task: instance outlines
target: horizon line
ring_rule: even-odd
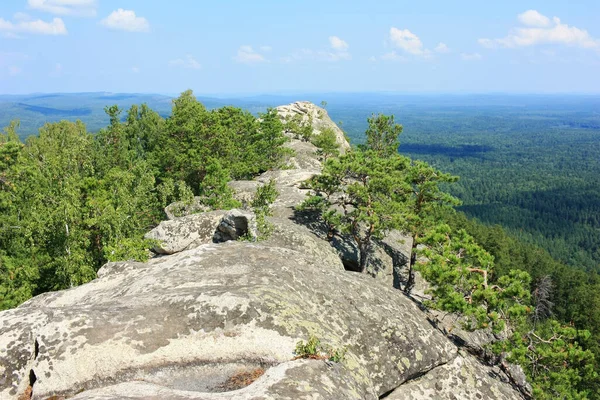
[[[285,96],[308,95],[381,95],[400,96],[404,95],[415,96],[521,96],[600,96],[600,92],[508,92],[496,91],[474,92],[433,92],[427,91],[423,92],[405,91],[310,91],[282,90],[284,91],[264,92],[199,93],[194,91],[195,97],[209,97],[226,99],[231,98],[245,98],[267,96]],[[115,95],[119,94],[136,95],[154,95],[170,97],[177,97],[183,92],[152,92],[120,91],[116,92],[108,91],[69,91],[65,92],[39,92],[17,93],[0,93],[0,96],[32,96],[55,95],[71,95],[92,94]]]

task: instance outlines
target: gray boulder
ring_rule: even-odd
[[[256,241],[258,234],[256,216],[251,212],[234,209],[226,212],[219,224],[213,237],[213,242],[225,242],[231,240],[237,240],[243,237],[247,238],[251,241]]]
[[[316,245],[317,239],[304,227],[290,225],[292,234],[285,236],[285,226],[281,226],[270,242],[251,243],[235,241],[208,244],[143,263],[113,263],[100,270],[99,278],[85,285],[65,291],[44,294],[0,315],[0,362],[7,377],[0,386],[0,398],[15,398],[27,388],[31,372],[35,375],[34,398],[44,398],[54,395],[68,395],[140,380],[159,385],[164,396],[172,399],[171,391],[186,389],[189,398],[209,398],[206,393],[219,392],[237,370],[265,369],[265,379],[260,378],[248,388],[254,398],[374,398],[398,386],[411,377],[454,359],[457,350],[442,334],[433,329],[416,306],[399,292],[382,286],[368,276],[343,271],[339,258],[328,244]],[[320,361],[294,360],[295,342],[312,334],[335,348],[348,347],[344,362],[333,365]],[[114,395],[82,398],[123,398],[127,392]]]
[[[326,110],[308,101],[301,101],[277,107],[276,110],[282,119],[292,117],[295,115],[300,115],[303,121],[308,121],[309,117],[312,117],[313,134],[317,135],[326,129],[332,129],[336,135],[336,141],[339,145],[342,153],[350,148],[350,146],[344,135],[343,131],[330,119]]]
[[[184,399],[372,399],[412,382],[413,377],[437,371],[439,366],[453,364],[458,350],[443,334],[433,328],[419,308],[399,291],[382,285],[368,275],[343,271],[343,265],[335,250],[304,227],[285,219],[273,218],[274,233],[267,241],[255,243],[235,241],[210,243],[144,263],[125,262],[108,264],[101,269],[96,280],[73,289],[41,295],[12,310],[0,313],[0,363],[5,378],[0,383],[0,398],[15,399],[32,383],[34,399],[44,399],[51,396],[72,396],[76,399],[144,399],[155,398]],[[306,339],[315,334],[322,342],[335,348],[348,348],[342,363],[295,359],[295,343]],[[490,379],[491,390],[505,390],[506,383]],[[516,392],[505,398],[519,398]]]
[[[167,219],[171,220],[176,218],[198,213],[206,212],[210,211],[210,207],[205,206],[203,197],[195,196],[192,201],[188,203],[181,201],[175,202],[165,207],[164,211],[167,217]]]
[[[160,254],[173,254],[190,248],[194,248],[202,244],[212,243],[214,235],[219,224],[228,211],[221,210],[198,214],[194,214],[161,222],[160,224],[145,235],[146,239],[156,240],[158,243],[153,247],[153,251]]]
[[[258,237],[255,215],[251,212],[234,209],[232,210],[220,210],[185,216],[164,221],[145,235],[146,239],[156,240],[157,244],[153,247],[153,251],[159,254],[173,254],[205,244],[216,242],[224,242],[230,240],[236,240],[243,236],[248,236],[252,241]]]

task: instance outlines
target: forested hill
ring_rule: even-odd
[[[443,170],[461,177],[460,181],[447,189],[463,201],[462,211],[488,224],[500,224],[519,240],[540,245],[551,253],[553,257],[577,268],[599,271],[600,261],[600,151],[600,96],[451,96],[447,97],[394,98],[380,99],[377,109],[397,116],[404,126],[399,152],[429,162]],[[356,143],[364,140],[365,119],[371,111],[368,100],[366,105],[341,105],[332,102],[329,107],[331,115],[344,122],[345,131]]]

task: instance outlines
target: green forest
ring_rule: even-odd
[[[520,241],[536,244],[547,250],[554,258],[577,268],[600,271],[600,120],[600,100],[593,96],[487,96],[427,96],[375,98],[360,105],[338,102],[329,107],[333,118],[342,121],[349,136],[356,142],[364,141],[365,120],[372,110],[367,109],[370,103],[377,105],[377,110],[396,115],[405,127],[400,148],[401,153],[426,161],[447,172],[460,176],[460,180],[446,189],[462,200],[461,211],[487,224],[499,224]]]
[[[104,263],[113,260],[148,258],[149,243],[142,236],[164,218],[163,208],[172,202],[201,196],[205,204],[213,208],[230,208],[237,205],[226,183],[232,179],[247,179],[279,165],[287,151],[281,146],[285,141],[280,120],[274,111],[268,111],[259,118],[238,108],[226,107],[209,111],[188,91],[173,101],[172,115],[165,119],[145,105],[131,107],[124,116],[117,106],[106,107],[111,124],[94,135],[87,131],[84,123],[64,121],[45,124],[36,136],[30,136],[23,145],[18,137],[18,122],[11,123],[0,138],[0,310],[13,307],[35,295],[48,291],[68,288],[91,280]]]
[[[105,107],[109,125],[92,134],[80,120],[45,123],[36,135],[21,141],[18,122],[10,123],[0,137],[0,309],[12,308],[38,294],[72,287],[93,280],[98,269],[108,261],[133,259],[144,261],[152,244],[142,236],[165,218],[163,207],[175,201],[190,201],[195,195],[210,209],[226,209],[240,206],[226,183],[235,179],[250,179],[263,172],[284,166],[289,153],[283,132],[287,130],[319,145],[324,165],[323,174],[307,183],[315,192],[301,207],[318,213],[334,234],[347,233],[356,241],[361,253],[360,270],[367,270],[372,241],[379,239],[391,228],[413,234],[415,255],[410,262],[410,274],[419,271],[432,285],[432,308],[465,315],[472,323],[468,329],[488,328],[507,337],[490,349],[521,365],[533,385],[535,398],[599,399],[600,282],[596,258],[598,253],[582,241],[594,242],[598,202],[593,199],[596,164],[581,168],[577,154],[587,161],[594,150],[593,129],[575,137],[582,142],[576,150],[560,140],[569,135],[537,134],[538,122],[519,122],[519,132],[528,129],[535,133],[526,137],[508,133],[477,136],[479,124],[500,125],[488,116],[470,115],[475,128],[467,137],[452,134],[452,124],[436,110],[435,119],[448,124],[447,129],[422,134],[420,144],[415,139],[415,117],[401,111],[396,117],[374,114],[360,123],[365,127],[360,135],[354,127],[349,136],[362,143],[343,155],[337,155],[326,136],[315,138],[298,121],[282,121],[272,108],[257,115],[229,105],[208,110],[189,90],[173,100],[170,115],[165,117],[146,105],[132,106],[125,112],[116,105]],[[534,213],[554,215],[555,225],[565,231],[564,250],[550,244],[562,241],[561,235],[551,236],[552,223]],[[340,213],[333,194],[343,192],[352,206]],[[553,145],[558,151],[554,156],[533,149]],[[523,146],[522,155],[513,157],[515,146]],[[571,188],[573,198],[556,191]],[[401,289],[411,294],[411,279]],[[427,262],[417,261],[416,252],[421,252]],[[576,247],[570,240],[582,240]],[[539,246],[553,247],[553,253]],[[351,118],[344,126],[354,126]]]

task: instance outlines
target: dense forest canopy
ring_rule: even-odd
[[[274,111],[269,110],[258,119],[250,113],[231,106],[209,111],[188,90],[173,102],[172,115],[165,119],[145,105],[131,107],[124,116],[116,105],[105,108],[111,123],[95,135],[90,134],[83,123],[65,121],[45,124],[36,136],[30,136],[23,145],[18,136],[18,123],[11,123],[0,136],[0,296],[0,309],[16,306],[34,295],[48,291],[67,288],[93,279],[97,270],[107,261],[123,259],[145,259],[149,243],[142,236],[164,218],[163,208],[176,200],[188,201],[197,195],[210,208],[225,208],[237,205],[227,184],[230,179],[246,179],[279,165],[287,151],[282,146],[285,141],[282,123]]]
[[[597,96],[460,96],[418,97],[399,100],[391,96],[386,100],[378,99],[373,101],[381,112],[395,114],[405,127],[399,152],[426,161],[445,171],[461,177],[459,182],[446,188],[463,201],[462,211],[488,224],[501,224],[512,235],[523,241],[539,245],[547,250],[557,259],[575,267],[590,270],[600,270],[600,100]],[[355,143],[364,140],[365,120],[371,111],[368,105],[331,103],[330,114],[337,120],[342,121],[349,136]]]

